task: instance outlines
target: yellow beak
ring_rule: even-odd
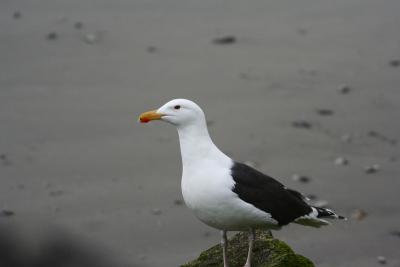
[[[145,112],[140,115],[139,119],[141,123],[148,123],[149,121],[156,120],[160,120],[164,114],[160,113],[157,113],[157,110],[153,110]]]

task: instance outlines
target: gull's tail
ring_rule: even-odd
[[[311,207],[316,210],[318,214],[317,213],[317,218],[321,218],[336,219],[347,219],[344,216],[338,215],[336,213],[329,209],[325,208],[315,207]]]
[[[342,219],[346,220],[345,216],[338,215],[330,209],[317,207],[310,207],[312,208],[312,212],[307,215],[302,216],[295,220],[295,223],[301,224],[302,225],[316,227],[318,228],[322,226],[330,224],[329,223],[329,222],[323,219]]]

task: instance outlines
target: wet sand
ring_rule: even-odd
[[[0,11],[0,208],[16,212],[13,216],[0,216],[0,225],[33,229],[35,234],[54,226],[100,247],[128,265],[155,266],[179,266],[219,240],[219,233],[199,222],[184,205],[177,205],[175,200],[180,200],[180,159],[177,135],[172,126],[160,123],[141,125],[136,122],[139,113],[158,106],[175,97],[193,99],[203,107],[210,122],[210,131],[216,145],[237,160],[254,162],[257,167],[290,187],[328,202],[329,206],[350,219],[321,229],[290,226],[274,234],[320,266],[378,266],[377,256],[386,256],[388,266],[400,266],[400,238],[390,232],[400,231],[399,178],[399,145],[394,142],[400,135],[398,119],[400,112],[400,68],[392,61],[400,58],[399,14],[400,1],[349,0],[326,2],[313,0],[289,1],[211,1],[207,0],[133,1],[53,1],[47,0],[34,3],[30,1],[1,1]],[[236,41],[230,44],[214,44],[213,39],[235,35]],[[311,177],[310,183],[299,183],[290,178],[295,173]],[[311,124],[311,129],[293,128],[293,121],[304,120]],[[366,211],[368,215],[363,220],[352,219],[352,213],[359,209]],[[364,168],[373,164],[380,164],[379,172],[367,174]],[[333,164],[338,156],[350,160],[347,166]],[[332,110],[333,114],[326,116],[317,113],[318,108]],[[339,90],[346,84],[351,90],[346,94]]]

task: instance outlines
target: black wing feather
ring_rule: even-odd
[[[231,170],[231,174],[235,182],[235,187],[231,190],[239,196],[239,198],[270,214],[274,219],[278,221],[279,225],[285,225],[304,215],[309,214],[312,210],[310,206],[305,202],[302,194],[296,191],[287,188],[276,180],[244,164],[235,162]]]

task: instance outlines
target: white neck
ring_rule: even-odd
[[[210,137],[205,120],[181,127],[177,127],[178,132],[179,136],[180,145],[183,169],[188,168],[200,162],[211,158],[219,160],[229,160],[229,158],[217,148]]]

